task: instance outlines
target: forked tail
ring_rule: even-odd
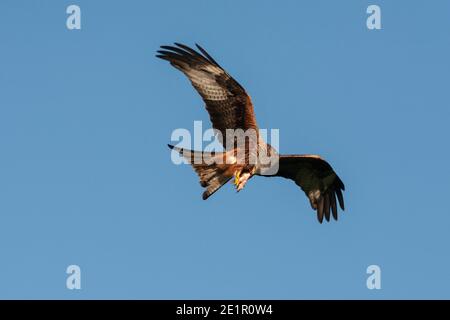
[[[224,152],[208,152],[194,151],[187,149],[176,147],[169,144],[169,148],[175,150],[187,160],[192,166],[199,177],[201,186],[205,188],[202,198],[205,200],[208,198],[218,190],[233,177],[235,170],[235,164],[227,164],[227,154]]]

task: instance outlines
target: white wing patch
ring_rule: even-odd
[[[202,70],[197,70],[193,69],[183,70],[188,77],[191,81],[194,87],[202,94],[205,99],[215,101],[222,101],[228,99],[228,91],[221,87],[216,81],[215,76],[217,74],[224,73],[219,69],[214,67],[209,67],[205,69],[211,69],[214,73],[207,72]]]

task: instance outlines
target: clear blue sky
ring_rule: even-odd
[[[447,201],[450,195],[449,146],[450,3],[446,1],[259,1],[2,1],[0,10],[0,298],[94,298],[181,299],[248,298],[279,299],[322,298],[450,298],[450,210]],[[174,128],[192,128],[194,120],[209,120],[202,102],[182,74],[154,56],[159,45],[175,42],[202,45],[251,93],[260,127],[280,129],[281,153],[318,153],[330,162],[346,184],[346,211],[338,222],[319,224],[302,191],[294,183],[280,179],[254,178],[239,195],[228,185],[206,202],[201,199],[202,189],[190,167],[173,165],[166,145]],[[69,31],[66,27],[66,6],[77,3],[82,9],[82,30]],[[366,7],[378,3],[382,11],[382,30],[370,31],[366,28]],[[82,271],[82,289],[70,291],[65,287],[67,265],[78,264]],[[382,290],[366,289],[366,268],[373,263],[382,268]]]

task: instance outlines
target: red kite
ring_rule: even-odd
[[[183,44],[175,43],[175,46],[162,46],[156,57],[169,61],[171,65],[185,74],[204,101],[214,129],[220,134],[222,143],[225,148],[224,152],[209,153],[179,148],[169,145],[169,147],[177,151],[189,161],[198,175],[202,187],[206,189],[202,195],[205,200],[218,190],[228,181],[234,177],[234,183],[238,191],[242,190],[248,180],[255,175],[266,176],[277,176],[293,180],[304,192],[309,199],[312,208],[317,211],[318,220],[321,224],[324,217],[329,222],[331,214],[337,221],[337,200],[342,210],[344,210],[344,201],[342,193],[345,188],[343,183],[328,163],[319,156],[315,155],[278,155],[273,147],[265,142],[257,133],[253,141],[255,146],[249,147],[251,143],[247,141],[243,159],[236,156],[241,147],[237,147],[233,140],[231,149],[227,140],[227,130],[258,131],[253,105],[250,97],[242,86],[234,79],[200,46],[196,45],[199,52]],[[267,156],[277,155],[278,171],[270,175],[263,175],[263,164],[258,160],[253,162],[249,161],[253,153],[257,155],[256,160],[263,154]]]

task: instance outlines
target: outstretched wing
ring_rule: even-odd
[[[312,155],[281,155],[279,161],[279,170],[276,176],[292,179],[305,193],[309,199],[313,209],[317,211],[317,216],[320,223],[322,223],[324,215],[328,222],[330,219],[330,211],[335,220],[338,220],[336,200],[336,196],[342,210],[344,210],[344,201],[342,191],[345,190],[345,186],[329,164],[318,156]]]
[[[219,130],[223,138],[222,144],[226,147],[226,129],[257,129],[257,126],[252,103],[250,97],[242,86],[227,73],[205,50],[198,45],[196,45],[200,53],[182,44],[175,43],[176,46],[162,46],[158,53],[157,57],[168,61],[176,68],[183,72],[189,79],[204,101],[214,129]]]

